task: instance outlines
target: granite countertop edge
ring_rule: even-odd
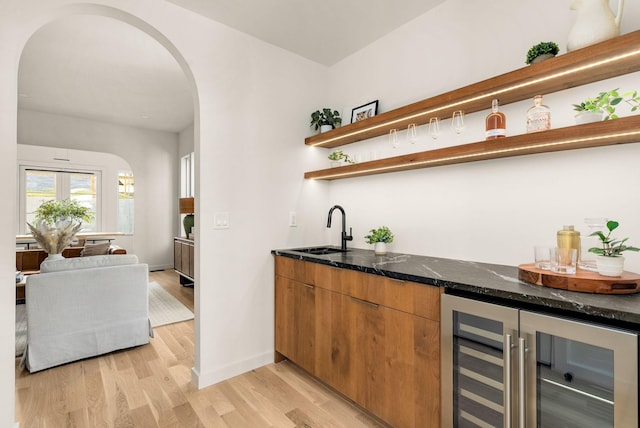
[[[443,287],[446,293],[484,300],[517,307],[590,320],[634,330],[640,329],[640,294],[614,295],[583,293],[550,288],[524,282],[518,279],[518,267],[512,266],[398,253],[388,253],[383,256],[375,255],[373,251],[353,248],[346,253],[337,253],[325,255],[314,255],[290,249],[271,250],[271,254],[315,263],[434,286]]]

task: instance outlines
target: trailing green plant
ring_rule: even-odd
[[[559,49],[558,45],[554,42],[550,41],[551,42],[541,42],[531,47],[528,52],[526,58],[526,64],[530,64],[539,56],[546,54],[551,54],[555,56],[559,53]]]
[[[380,242],[385,243],[389,243],[393,242],[394,236],[390,229],[386,226],[382,226],[378,228],[370,230],[368,235],[365,236],[365,242],[369,244],[374,244]]]
[[[311,114],[311,121],[310,126],[315,126],[315,130],[317,130],[323,125],[330,125],[335,128],[341,124],[342,120],[340,113],[336,110],[332,110],[328,108],[323,108],[322,110],[318,110],[312,113]]]
[[[340,150],[334,150],[327,158],[333,161],[339,161],[344,160],[344,162],[349,163],[355,163],[355,161],[350,158],[350,156],[344,153]]]
[[[34,212],[35,216],[35,223],[42,223],[50,225],[54,225],[61,220],[69,219],[70,220],[90,222],[93,218],[93,214],[89,208],[80,205],[78,201],[66,199],[61,201],[55,200],[44,201]]]
[[[579,104],[573,104],[574,110],[580,112],[586,111],[598,113],[602,112],[605,115],[603,120],[617,119],[619,116],[615,113],[616,107],[622,102],[629,104],[632,112],[640,110],[640,96],[637,91],[631,91],[620,94],[619,90],[617,87],[616,89],[604,92],[600,92],[596,97],[589,98]]]
[[[601,240],[602,247],[591,247],[588,251],[595,254],[610,257],[616,257],[621,256],[624,251],[631,251],[638,252],[640,249],[636,247],[625,245],[625,242],[630,238],[626,238],[619,240],[611,237],[611,233],[619,226],[619,222],[611,220],[607,222],[606,226],[608,230],[607,234],[601,231],[594,232],[589,236],[596,236]]]

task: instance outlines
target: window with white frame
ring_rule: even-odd
[[[195,192],[195,176],[194,172],[195,168],[194,161],[194,154],[192,151],[190,154],[186,155],[181,158],[181,178],[180,182],[181,184],[180,197],[193,197]]]
[[[22,220],[18,230],[22,233],[27,233],[27,222],[32,223],[35,218],[34,212],[44,201],[53,200],[63,200],[68,199],[78,201],[80,205],[87,207],[95,214],[91,222],[83,222],[82,232],[94,232],[99,231],[100,220],[99,197],[98,191],[100,175],[100,171],[67,171],[37,168],[31,168],[22,166],[20,170],[21,174],[21,190],[20,218]]]
[[[118,218],[117,216],[118,231],[127,234],[134,234],[134,177],[132,171],[119,171],[118,176]]]

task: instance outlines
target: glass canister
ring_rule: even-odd
[[[557,232],[557,248],[572,248],[576,249],[578,261],[581,257],[580,242],[580,232],[575,230],[573,225],[564,225],[562,229]]]

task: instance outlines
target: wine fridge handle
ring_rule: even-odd
[[[525,354],[526,350],[525,345],[525,339],[521,337],[518,340],[518,377],[519,375],[518,384],[518,428],[525,428],[526,415],[525,412],[526,397],[525,378]]]
[[[511,377],[512,369],[512,338],[511,334],[505,334],[503,341],[503,350],[504,364],[503,368],[504,390],[504,396],[503,400],[504,404],[504,422],[503,424],[505,428],[512,428],[512,381]]]

